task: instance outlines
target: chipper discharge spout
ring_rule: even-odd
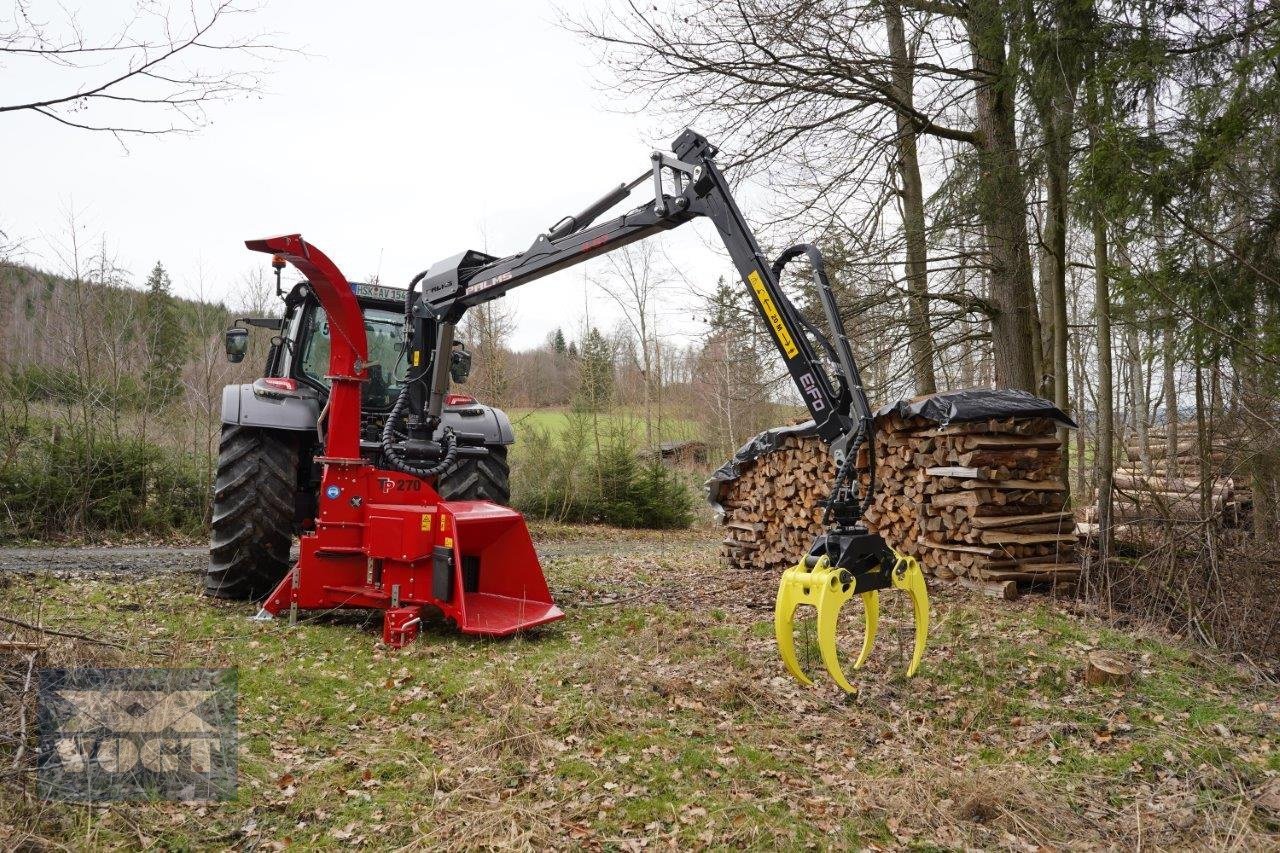
[[[270,618],[286,610],[294,622],[298,611],[350,607],[383,609],[385,643],[399,647],[417,636],[425,605],[437,608],[465,633],[493,636],[507,635],[562,618],[553,602],[521,514],[489,501],[445,501],[434,489],[434,478],[447,471],[460,453],[484,452],[484,447],[464,446],[465,437],[445,431],[437,441],[401,442],[361,442],[361,383],[368,380],[368,354],[363,316],[345,277],[328,257],[297,234],[247,242],[248,248],[282,257],[303,273],[325,310],[331,331],[328,379],[331,384],[324,455],[314,460],[324,466],[314,531],[302,536],[299,560],[263,603],[259,618]],[[386,432],[393,436],[404,406],[397,403]],[[431,465],[405,461],[411,451]],[[381,467],[378,459],[396,467]]]

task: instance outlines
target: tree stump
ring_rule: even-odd
[[[1093,686],[1111,685],[1116,686],[1127,684],[1131,681],[1135,666],[1122,657],[1113,653],[1097,650],[1088,653],[1086,661],[1085,680],[1086,684]]]

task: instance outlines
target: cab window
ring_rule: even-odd
[[[388,408],[393,404],[403,385],[407,369],[401,348],[402,342],[403,315],[389,310],[366,308],[364,312],[364,322],[369,353],[369,380],[362,385],[362,400],[364,405],[373,408]],[[324,376],[328,371],[331,342],[331,332],[325,311],[318,306],[310,313],[301,362],[301,370],[305,376],[327,388],[331,384]]]

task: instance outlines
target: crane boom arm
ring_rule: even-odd
[[[426,272],[414,313],[419,320],[434,320],[436,340],[431,342],[435,354],[448,353],[453,345],[453,329],[467,309],[499,297],[524,284],[701,217],[710,218],[741,277],[815,423],[817,434],[834,448],[838,462],[856,434],[868,435],[870,411],[819,253],[811,246],[797,246],[769,265],[714,159],[717,149],[693,129],[685,129],[673,143],[672,153],[653,152],[650,170],[629,183],[620,185],[576,216],[565,217],[524,251],[501,259],[471,250],[442,261]],[[830,337],[824,336],[802,317],[778,285],[782,266],[801,253],[810,258]],[[434,358],[427,418],[438,416],[449,379],[447,356]],[[652,179],[653,199],[604,223],[592,224],[599,215],[624,200],[637,186]],[[809,335],[815,338],[835,363],[840,382],[833,381],[815,351]],[[429,366],[421,364],[422,380]]]

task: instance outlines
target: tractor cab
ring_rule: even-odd
[[[252,383],[252,392],[257,401],[273,403],[288,399],[309,400],[317,415],[329,395],[331,381],[326,375],[331,345],[332,330],[324,309],[308,283],[303,281],[282,294],[285,310],[282,318],[240,317],[226,334],[226,350],[229,361],[240,362],[247,353],[249,326],[275,331],[261,378]],[[402,389],[410,366],[405,356],[404,289],[379,284],[349,283],[362,311],[369,352],[368,380],[362,383],[361,394],[366,442],[376,442],[382,424]],[[512,439],[505,416],[465,393],[453,393],[448,396],[445,414],[451,422],[465,418],[469,432],[481,432],[497,443],[510,444]],[[471,356],[460,342],[452,354],[451,373],[455,382],[464,382],[469,372]]]
[[[350,283],[362,310],[369,351],[368,380],[362,386],[362,409],[371,413],[387,413],[402,389],[408,367],[404,354],[404,290],[375,284]],[[324,310],[306,283],[302,282],[295,286],[286,299],[287,311],[280,341],[274,341],[267,368],[267,375],[291,378],[322,397],[328,396],[331,382],[326,376],[329,361],[331,328]]]

